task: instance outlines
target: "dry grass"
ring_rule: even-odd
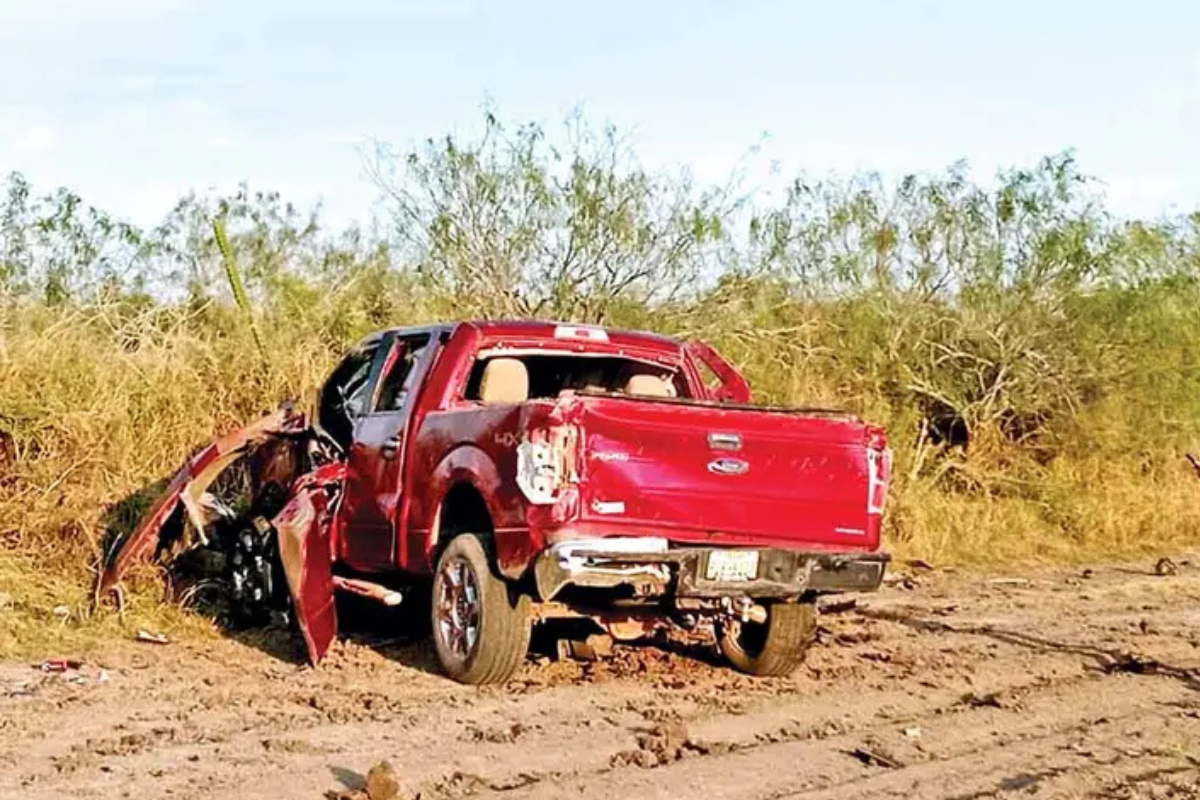
[[[104,548],[111,536],[129,531],[168,478],[193,450],[218,432],[239,425],[288,397],[303,397],[320,379],[331,355],[315,342],[295,342],[282,335],[271,339],[270,359],[261,362],[248,338],[209,313],[189,315],[159,311],[123,316],[117,308],[103,306],[63,313],[36,307],[9,315],[4,324],[0,361],[0,427],[7,455],[0,457],[0,592],[9,597],[0,613],[0,657],[84,647],[97,638],[141,628],[196,630],[211,626],[161,601],[161,590],[133,594],[124,615],[91,615],[89,591]]]
[[[91,601],[89,575],[72,564],[46,561],[27,553],[0,551],[0,589],[6,596],[0,609],[0,660],[23,658],[35,659],[84,656],[102,650],[114,640],[132,639],[140,629],[164,634],[173,640],[215,635],[218,629],[214,621],[175,602],[164,602],[162,588],[148,581],[138,582],[138,591],[128,593],[125,607],[119,612],[94,609]]]
[[[81,653],[112,637],[129,637],[141,626],[177,636],[208,635],[214,623],[166,598],[153,576],[139,583],[123,613],[92,613],[89,592],[106,540],[131,528],[159,488],[196,446],[289,398],[306,397],[321,380],[336,354],[322,326],[263,319],[264,361],[231,309],[211,305],[192,312],[159,309],[134,313],[103,304],[68,311],[36,307],[8,310],[0,325],[0,658]],[[671,317],[669,325],[709,335],[747,370],[764,399],[780,402],[850,405],[873,419],[891,425],[898,471],[888,525],[889,546],[897,555],[947,564],[985,567],[1029,561],[1072,561],[1166,552],[1195,542],[1200,531],[1200,485],[1177,451],[1135,438],[1146,425],[1118,408],[1082,422],[1090,433],[1060,447],[1057,457],[1043,465],[1014,443],[979,444],[972,452],[921,449],[914,409],[887,392],[882,379],[851,364],[835,369],[837,326],[713,326],[703,308],[690,318]]]

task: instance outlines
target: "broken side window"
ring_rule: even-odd
[[[431,339],[429,333],[415,336],[402,338],[397,340],[398,353],[391,365],[387,367],[380,384],[380,387],[372,413],[400,412],[411,389],[415,377],[414,368],[423,354]]]
[[[355,420],[364,412],[368,397],[372,367],[380,349],[380,340],[372,340],[362,344],[349,353],[333,372],[321,390],[319,414],[320,425],[334,440],[345,447],[351,443]]]

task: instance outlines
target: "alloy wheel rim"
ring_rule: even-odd
[[[474,651],[479,639],[480,607],[480,587],[474,571],[464,559],[451,559],[440,568],[436,615],[439,638],[447,651],[457,660],[466,661]]]

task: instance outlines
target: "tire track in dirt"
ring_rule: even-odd
[[[611,699],[602,695],[581,703],[576,699],[579,687],[559,687],[520,701],[521,713],[534,722],[513,722],[507,708],[517,701],[507,696],[471,698],[469,707],[464,701],[444,704],[459,717],[440,721],[435,727],[440,734],[425,739],[438,750],[466,741],[483,745],[483,750],[500,750],[489,744],[524,737],[526,752],[555,752],[554,739],[571,732],[588,736],[590,753],[609,753],[597,762],[606,766],[609,758],[634,743],[628,731],[650,727],[654,721],[676,719],[701,720],[697,733],[704,737],[706,729],[722,735],[713,746],[726,749],[754,747],[759,742],[816,735],[823,729],[838,730],[841,710],[839,702],[772,702],[765,707],[748,710],[735,703],[737,713],[712,715],[689,690],[668,690],[665,694],[635,683]],[[60,772],[87,766],[97,760],[88,756],[127,758],[153,751],[159,761],[168,755],[166,751],[198,745],[229,746],[244,753],[261,743],[257,737],[263,727],[263,719],[239,722],[239,717],[228,717],[221,727],[197,725],[196,715],[184,715],[178,726],[156,727],[116,737],[90,739],[73,747],[85,760],[56,759],[53,766]],[[354,716],[331,704],[333,724],[288,725],[292,739],[262,740],[287,749],[297,733],[304,731],[306,746],[316,752],[335,752],[341,747],[346,718]],[[899,690],[863,695],[858,714],[895,716],[921,707],[923,702]],[[390,729],[414,727],[411,718],[393,712]],[[957,695],[952,692],[939,698],[943,704],[955,704]],[[998,672],[985,678],[995,687],[1004,675]],[[746,680],[715,680],[717,687]],[[713,670],[715,677],[730,678],[720,670]],[[376,714],[369,711],[367,722],[375,721]],[[607,732],[607,741],[596,740]],[[518,726],[519,737],[511,733]]]
[[[1105,795],[1137,776],[1148,791],[1196,782],[1193,742],[1200,743],[1200,569],[1185,563],[1177,577],[1157,578],[1129,570],[1095,568],[1089,580],[1060,570],[1000,584],[953,574],[924,578],[913,591],[895,587],[860,599],[858,609],[823,617],[821,643],[795,679],[759,681],[710,664],[702,653],[678,654],[651,648],[622,648],[604,663],[530,663],[507,688],[462,688],[432,673],[427,644],[383,648],[346,643],[320,671],[295,666],[233,641],[136,651],[114,647],[108,684],[75,686],[56,680],[11,698],[3,691],[28,665],[0,669],[0,797],[320,798],[326,790],[357,783],[370,765],[385,757],[398,766],[405,786],[428,800],[468,797],[551,798],[569,793],[589,797],[821,798],[901,795],[913,798]],[[850,754],[858,748],[901,767],[865,764]]]
[[[1156,686],[1130,691],[1141,677],[1097,677],[1072,682],[1067,688],[1055,683],[1022,685],[994,700],[1003,707],[957,702],[926,709],[922,715],[907,715],[904,725],[866,715],[863,724],[830,734],[814,730],[780,739],[770,738],[738,746],[727,741],[710,743],[693,735],[677,736],[681,750],[663,764],[646,769],[601,770],[593,775],[554,776],[535,788],[506,797],[547,798],[569,793],[585,797],[672,797],[682,784],[707,797],[788,797],[798,788],[835,787],[843,795],[857,796],[852,789],[866,774],[883,771],[909,788],[905,775],[914,771],[919,781],[939,772],[938,765],[973,760],[995,760],[996,750],[1028,745],[1035,749],[1057,749],[1057,744],[1101,726],[1135,725],[1161,704],[1179,701],[1188,691],[1169,678],[1156,678]],[[867,768],[849,755],[861,747],[895,762],[912,765],[898,770]],[[1101,704],[1090,701],[1110,690],[1115,701]],[[920,739],[906,740],[904,730],[920,731]],[[862,796],[879,793],[872,784]]]

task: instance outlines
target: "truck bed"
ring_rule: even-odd
[[[615,395],[579,395],[569,400],[571,408],[565,414],[581,431],[578,459],[579,502],[576,524],[593,532],[601,529],[612,535],[659,535],[677,543],[746,545],[870,552],[878,548],[883,487],[887,479],[888,457],[883,432],[847,414],[738,406],[691,400],[635,398]]]

